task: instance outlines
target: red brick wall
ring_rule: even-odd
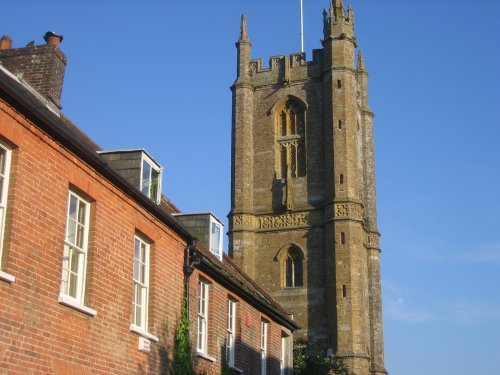
[[[37,374],[74,374],[107,373],[112,374],[159,373],[160,353],[171,353],[173,336],[178,320],[183,289],[182,272],[184,242],[174,233],[59,144],[49,138],[24,118],[2,102],[0,106],[0,136],[14,145],[8,204],[8,213],[2,270],[16,277],[16,281],[10,284],[0,280],[0,373],[25,374],[31,371]],[[92,199],[91,229],[86,284],[86,305],[97,311],[97,315],[93,317],[58,303],[60,285],[68,193],[70,187],[76,188]],[[149,331],[160,338],[160,343],[151,343],[152,351],[148,354],[138,351],[138,335],[129,331],[132,299],[132,277],[134,236],[137,229],[152,241],[151,251]]]
[[[3,257],[1,269],[16,278],[14,284],[0,280],[0,373],[19,374],[166,374],[171,365],[174,335],[178,322],[183,291],[183,257],[186,244],[178,236],[64,147],[50,138],[4,102],[0,100],[0,138],[12,145],[13,150]],[[226,334],[228,290],[196,270],[191,277],[191,328],[194,358],[197,371],[206,371],[208,375],[219,374]],[[94,317],[58,303],[60,289],[68,194],[70,188],[75,189],[92,201],[86,285],[86,305],[98,312]],[[269,320],[268,361],[268,374],[278,374],[281,345],[281,328],[235,294],[231,294],[237,302],[236,365],[245,374],[260,374],[260,322],[262,318]],[[138,351],[139,336],[129,330],[132,300],[132,276],[134,237],[137,231],[151,240],[149,307],[149,332],[159,337],[160,342],[151,344],[150,354]],[[215,363],[196,355],[197,309],[198,280],[200,276],[211,282],[209,298],[209,355],[215,358]]]
[[[215,363],[201,355],[196,355],[195,363],[197,371],[206,371],[208,375],[220,374],[220,364],[225,355],[224,352],[227,328],[228,297],[236,301],[236,328],[235,367],[243,371],[243,374],[260,374],[261,358],[260,348],[261,320],[263,319],[269,323],[268,328],[267,374],[279,374],[280,368],[281,342],[282,327],[237,295],[218,284],[208,275],[197,270],[191,275],[190,290],[191,340],[196,354],[198,300],[198,282],[200,278],[209,283],[208,339],[208,356],[215,358]]]

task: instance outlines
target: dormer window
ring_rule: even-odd
[[[107,162],[109,166],[119,173],[130,184],[135,188],[139,190],[158,205],[160,203],[161,195],[161,184],[163,169],[144,149],[129,149],[127,150],[103,151],[98,151],[99,155]]]
[[[181,224],[195,236],[203,247],[207,249],[221,261],[223,260],[223,246],[224,226],[220,220],[210,212],[206,212],[204,213],[175,213],[173,214]]]
[[[222,251],[223,239],[222,240],[223,233],[222,224],[217,221],[211,216],[210,231],[210,251],[214,254],[222,261],[222,255],[223,249]]]
[[[143,153],[142,162],[142,168],[140,190],[147,196],[157,203],[159,203],[161,189],[160,185],[161,181],[161,167],[152,161],[147,155]]]

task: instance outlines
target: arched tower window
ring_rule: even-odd
[[[305,112],[304,107],[301,103],[294,99],[289,99],[281,106],[276,111],[276,122],[277,126],[276,133],[277,134],[276,141],[277,171],[278,178],[285,179],[289,177],[293,178],[305,176],[306,172],[305,143]]]
[[[295,246],[291,246],[288,250],[284,259],[284,277],[285,287],[299,287],[303,286],[303,255],[301,250]]]

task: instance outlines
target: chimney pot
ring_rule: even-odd
[[[53,46],[59,47],[59,46],[63,39],[63,35],[61,35],[51,31],[49,31],[45,33],[44,37],[43,37],[47,44],[48,45],[55,45]]]
[[[5,35],[3,35],[0,40],[0,50],[4,50],[9,49],[12,47],[12,40],[9,36]]]

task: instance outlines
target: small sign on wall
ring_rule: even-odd
[[[151,348],[151,342],[150,340],[143,337],[139,337],[139,345],[138,347],[140,351],[149,353]]]
[[[252,325],[252,318],[250,313],[247,313],[246,318],[246,325],[247,327],[251,327]]]

